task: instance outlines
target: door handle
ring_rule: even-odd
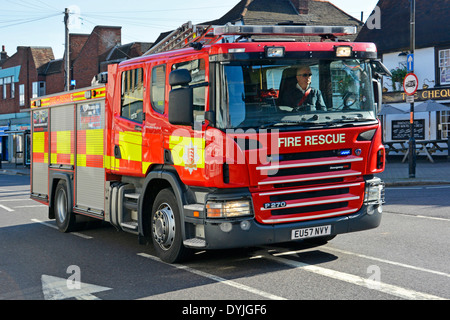
[[[120,148],[118,145],[115,145],[114,148],[114,154],[115,158],[121,159],[121,155]]]

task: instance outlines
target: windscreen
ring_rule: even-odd
[[[371,68],[368,60],[350,59],[346,60],[320,60],[314,61],[308,60],[244,61],[228,62],[221,65],[221,78],[218,95],[220,101],[216,105],[216,125],[220,128],[257,128],[278,127],[295,125],[306,127],[326,127],[353,124],[376,120],[376,106],[374,102]]]

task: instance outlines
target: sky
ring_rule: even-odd
[[[139,42],[154,42],[160,33],[174,29],[191,20],[194,24],[219,18],[235,6],[240,0],[198,0],[194,1],[176,0],[157,1],[153,0],[0,0],[0,45],[4,45],[9,57],[17,51],[17,46],[31,46],[52,47],[56,59],[63,58],[65,33],[64,26],[64,8],[70,8],[70,33],[90,34],[96,25],[122,26],[122,43]],[[379,0],[328,0],[334,5],[356,18],[361,20],[361,11],[364,11],[364,21],[368,18]]]

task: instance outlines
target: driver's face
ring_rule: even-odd
[[[312,74],[310,68],[301,68],[303,69],[298,69],[296,75],[297,81],[301,88],[305,90],[310,84],[311,82],[311,78]]]

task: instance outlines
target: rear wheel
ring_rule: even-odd
[[[55,191],[54,206],[54,214],[56,219],[56,223],[59,231],[64,232],[70,232],[74,230],[76,223],[76,219],[75,215],[72,211],[70,196],[68,192],[67,184],[65,180],[60,180],[57,186]]]
[[[180,262],[185,259],[190,255],[191,251],[182,244],[182,237],[180,211],[174,194],[171,189],[164,189],[158,193],[158,194],[153,205],[150,222],[152,241],[158,256],[165,262],[170,263]]]

